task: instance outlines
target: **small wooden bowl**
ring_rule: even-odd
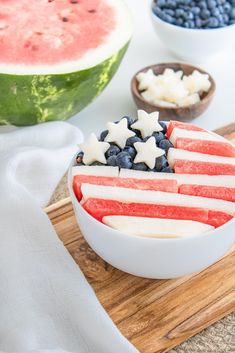
[[[162,64],[152,65],[145,68],[136,73],[131,82],[131,89],[134,101],[139,109],[142,109],[149,113],[156,111],[160,112],[160,119],[163,120],[191,121],[192,120],[199,116],[206,110],[213,98],[216,86],[215,82],[209,73],[206,72],[197,67],[189,65],[177,63],[160,63]],[[138,89],[138,82],[136,78],[137,74],[148,71],[150,69],[152,69],[154,73],[158,75],[163,73],[166,68],[174,69],[172,70],[177,71],[181,70],[185,75],[189,75],[195,70],[208,75],[211,83],[211,86],[208,92],[203,93],[200,97],[201,98],[200,102],[190,105],[186,107],[179,107],[173,108],[163,107],[149,102],[144,99],[140,93],[141,93]]]

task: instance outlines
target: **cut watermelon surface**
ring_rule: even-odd
[[[198,140],[194,140],[189,138],[177,138],[175,143],[174,146],[179,149],[207,154],[220,156],[229,157],[235,157],[235,147],[228,143],[221,141],[208,141],[210,140],[203,141],[199,139]]]
[[[235,166],[230,164],[214,163],[203,162],[186,160],[187,161],[181,160],[175,160],[174,165],[175,173],[184,174],[197,174],[214,175],[218,175],[218,176],[222,174],[225,175],[235,175]]]
[[[172,131],[172,132],[169,139],[174,146],[176,147],[176,141],[181,138],[186,138],[192,140],[211,141],[221,141],[221,138],[220,138],[214,134],[208,133],[210,132],[196,131],[187,130],[176,128]]]
[[[103,218],[103,223],[117,230],[130,235],[135,235],[154,238],[154,237],[169,238],[187,237],[188,236],[199,235],[203,233],[214,229],[214,227],[209,225],[204,224],[199,222],[186,220],[165,219],[142,217],[114,216],[107,216]]]
[[[36,1],[20,0],[0,1],[0,33],[0,73],[1,79],[0,102],[1,109],[0,116],[0,124],[29,125],[50,120],[62,120],[74,115],[94,99],[104,88],[115,73],[126,50],[132,34],[132,23],[128,9],[122,0],[80,0],[76,1],[66,0],[40,0]]]
[[[140,178],[149,179],[162,179],[173,180],[171,179],[177,180],[178,186],[185,184],[190,185],[207,185],[224,187],[235,188],[235,180],[234,176],[230,175],[221,175],[217,176],[194,174],[195,175],[189,174],[163,173],[147,172],[134,170],[122,169],[121,168],[119,176],[123,178],[129,178],[142,179]]]
[[[166,134],[168,138],[170,137],[172,132],[174,128],[177,128],[192,131],[200,131],[205,132],[205,130],[204,129],[192,124],[180,122],[178,121],[170,121],[167,129],[167,133]]]
[[[191,161],[204,162],[209,164],[211,163],[215,163],[228,165],[235,166],[235,158],[225,157],[201,153],[188,151],[175,148],[170,148],[168,154],[168,161],[171,167],[174,167],[175,161],[178,160],[187,161]],[[224,174],[222,170],[220,174]]]
[[[122,202],[115,200],[89,198],[88,200],[83,203],[83,207],[91,216],[95,218],[99,221],[102,221],[103,217],[113,215],[118,216],[116,215],[128,216],[141,217],[158,218],[167,219],[190,220],[197,221],[203,223],[208,224],[214,227],[218,227],[222,225],[233,218],[232,216],[227,214],[223,212],[215,211],[211,211],[207,209],[203,208],[189,207],[169,205],[164,205],[144,203],[138,203],[132,202],[128,203]]]
[[[120,187],[103,186],[99,185],[86,184],[82,184],[81,189],[84,201],[88,200],[90,198],[97,198],[109,200],[116,200],[121,202],[132,203],[145,203],[152,207],[152,204],[170,205],[175,206],[207,208],[212,210],[224,212],[233,215],[235,214],[235,203],[227,201],[208,198],[185,195],[180,194],[157,191],[148,191],[144,190],[128,189]]]
[[[156,180],[127,178],[113,177],[96,176],[88,175],[76,175],[73,180],[73,189],[78,200],[81,201],[82,197],[81,187],[82,183],[98,185],[119,187],[142,190],[150,190],[170,192],[177,193],[178,191],[177,180]]]
[[[235,188],[230,188],[214,186],[202,185],[181,185],[178,191],[182,194],[192,195],[197,196],[210,198],[217,199],[225,200],[233,202],[235,202]]]

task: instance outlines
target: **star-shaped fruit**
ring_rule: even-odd
[[[108,128],[108,134],[105,139],[105,141],[109,142],[113,142],[117,144],[120,148],[124,148],[126,143],[127,139],[135,135],[135,133],[129,129],[128,128],[128,123],[126,118],[122,119],[117,123],[108,122],[107,126]]]
[[[152,69],[147,70],[149,71],[144,72],[140,72],[136,77],[137,81],[139,82],[139,86],[138,87],[140,91],[147,89],[150,85],[154,84],[155,80],[156,80],[156,76],[153,71]]]
[[[156,158],[157,158],[165,154],[165,151],[162,149],[157,147],[155,138],[152,136],[145,142],[138,142],[134,143],[134,146],[137,152],[137,154],[134,160],[134,163],[139,163],[143,162],[151,169],[155,168],[154,167],[156,162]]]
[[[94,133],[92,133],[88,139],[87,141],[80,145],[79,146],[84,153],[83,158],[83,162],[88,165],[93,163],[97,161],[101,163],[106,164],[105,152],[109,149],[110,145],[109,143],[105,142],[101,142],[99,141]]]
[[[131,128],[136,129],[140,131],[143,138],[150,136],[151,136],[153,132],[158,132],[163,130],[162,126],[160,125],[158,121],[159,117],[159,113],[158,112],[154,112],[149,114],[143,110],[138,110],[138,119],[135,123],[131,125]]]

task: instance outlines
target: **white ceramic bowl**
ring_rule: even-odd
[[[170,51],[178,57],[184,60],[194,62],[200,62],[211,58],[222,53],[228,52],[234,42],[235,34],[235,24],[226,27],[211,29],[190,29],[170,24],[162,20],[154,14],[151,7],[151,16],[153,25],[159,38]]]
[[[111,228],[99,222],[88,214],[82,207],[77,200],[72,187],[72,166],[75,165],[75,157],[71,165],[68,176],[68,186],[77,221],[84,237],[93,250],[108,263],[121,270],[137,276],[157,279],[165,279],[174,278],[190,274],[194,272],[200,271],[214,263],[226,253],[235,241],[235,221],[234,219],[222,226],[210,232],[201,235],[175,239],[145,238],[144,237],[127,235]]]

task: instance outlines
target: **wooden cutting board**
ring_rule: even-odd
[[[83,272],[93,288],[98,298],[124,336],[128,339],[138,348],[141,353],[161,353],[169,350],[218,320],[235,309],[235,246],[218,262],[202,272],[193,275],[171,280],[155,280],[139,278],[120,271],[105,262],[92,250],[84,239],[77,225],[70,199],[68,198],[45,208],[59,236],[68,250]],[[215,131],[235,142],[235,124]]]

